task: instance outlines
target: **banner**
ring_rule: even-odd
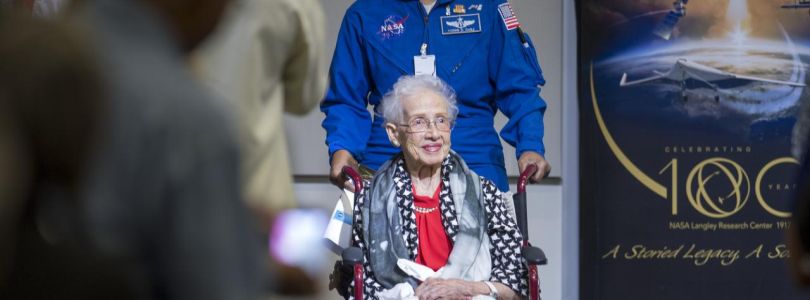
[[[579,78],[581,194],[581,299],[801,299],[810,296],[795,288],[788,270],[784,230],[789,227],[791,194],[797,187],[792,183],[799,164],[791,155],[792,131],[802,102],[808,101],[807,65],[810,61],[810,1],[736,0],[578,0]]]

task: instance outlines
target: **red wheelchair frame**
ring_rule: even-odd
[[[530,300],[540,300],[539,279],[537,266],[547,264],[547,259],[543,251],[539,248],[532,246],[529,242],[527,211],[527,199],[526,186],[531,176],[538,171],[537,165],[529,165],[520,175],[517,185],[517,192],[513,196],[514,205],[516,214],[518,227],[524,239],[521,250],[528,269],[529,297]],[[353,245],[342,252],[342,262],[345,267],[351,266],[353,271],[354,291],[354,299],[363,299],[363,254],[360,248]],[[362,178],[358,172],[351,167],[347,166],[342,169],[344,176],[348,177],[353,183],[356,192],[363,189],[363,183]],[[360,194],[355,193],[355,202]]]

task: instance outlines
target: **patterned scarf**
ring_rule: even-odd
[[[484,199],[479,176],[473,173],[456,153],[451,151],[447,162],[451,166],[443,169],[449,179],[449,189],[453,192],[452,197],[458,220],[458,231],[455,236],[453,249],[446,265],[438,275],[442,278],[451,278],[478,281],[489,279],[492,265],[489,248],[490,241],[486,231],[487,223],[484,206]],[[366,200],[362,209],[363,219],[363,234],[369,250],[369,263],[378,282],[385,288],[390,288],[399,283],[406,282],[407,275],[396,266],[397,259],[411,259],[412,255],[408,246],[413,241],[406,241],[406,230],[403,229],[397,201],[403,195],[398,195],[396,184],[394,179],[398,161],[403,158],[401,154],[384,163],[372,180],[371,187],[366,190]]]

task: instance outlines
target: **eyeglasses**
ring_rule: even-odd
[[[419,117],[411,120],[406,124],[399,124],[399,126],[409,127],[409,133],[419,133],[424,132],[428,129],[431,123],[438,131],[450,131],[453,126],[453,122],[444,117],[437,117],[433,120],[429,120],[424,118]]]

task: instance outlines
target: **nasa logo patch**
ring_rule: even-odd
[[[383,40],[397,37],[401,35],[405,32],[405,23],[409,16],[402,17],[394,15],[390,15],[384,20],[377,33],[378,36]]]

